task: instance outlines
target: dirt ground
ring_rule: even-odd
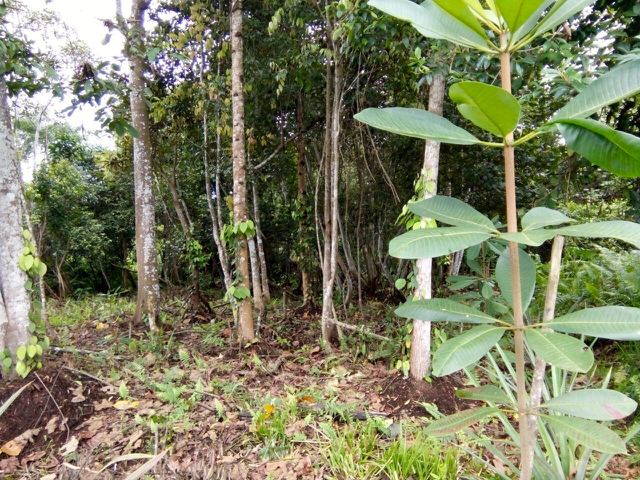
[[[452,376],[416,383],[390,370],[386,362],[352,361],[352,355],[345,352],[328,357],[317,344],[317,331],[309,328],[309,322],[316,322],[315,313],[307,311],[287,320],[287,330],[278,329],[278,321],[264,326],[261,342],[245,348],[229,347],[230,328],[222,328],[218,334],[223,340],[215,345],[208,344],[196,322],[208,322],[208,317],[186,318],[166,331],[161,345],[153,351],[132,351],[126,318],[109,323],[92,321],[71,328],[68,347],[48,352],[42,370],[33,373],[26,379],[0,380],[0,402],[25,385],[29,386],[0,419],[0,445],[12,445],[11,455],[0,453],[0,478],[49,480],[62,479],[121,479],[145,462],[140,459],[122,460],[100,472],[109,461],[136,453],[154,454],[170,449],[151,473],[161,479],[325,479],[328,473],[315,425],[304,419],[307,414],[336,425],[379,416],[388,424],[425,425],[430,416],[423,403],[434,404],[442,414],[451,414],[475,405],[454,395],[462,385],[461,377]],[[286,439],[301,439],[285,458],[264,459],[264,448],[270,441],[260,429],[261,423],[273,422],[273,430],[285,411],[296,415],[282,428]],[[141,328],[131,335],[142,346],[148,341],[148,334]],[[625,471],[624,462],[615,469]]]

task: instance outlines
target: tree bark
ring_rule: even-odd
[[[144,73],[145,65],[143,59],[130,47],[142,44],[142,34],[144,30],[144,15],[148,5],[148,0],[133,0],[130,22],[134,29],[129,31],[125,53],[130,63],[130,97],[132,126],[138,133],[138,137],[133,139],[136,241],[136,247],[138,282],[138,292],[135,319],[140,322],[145,314],[148,318],[150,330],[156,331],[157,306],[159,298],[159,286],[157,266],[157,254],[155,242],[155,220],[152,163],[152,151],[149,116],[144,94],[145,84]]]
[[[266,260],[264,249],[263,237],[261,227],[259,203],[259,199],[257,191],[256,181],[252,181],[252,188],[253,203],[254,215],[254,220],[256,231],[255,239],[256,243],[257,253],[260,265],[260,273],[261,287],[263,299],[263,303],[267,305],[271,302],[271,298]]]
[[[180,194],[177,181],[176,164],[177,161],[174,157],[174,162],[171,177],[161,170],[161,174],[170,192],[173,206],[182,228],[185,239],[188,243],[193,241],[192,226],[185,203]],[[190,296],[190,306],[192,311],[195,312],[199,309],[201,300],[200,295],[199,271],[194,265],[191,269],[191,274],[192,292]]]
[[[431,323],[423,321],[414,321],[413,325],[410,358],[410,375],[413,380],[422,380],[427,373],[431,363]],[[436,195],[440,152],[440,143],[427,140],[425,148],[424,161],[422,170],[423,192],[423,198],[430,198]],[[427,299],[432,297],[432,258],[417,260],[417,285],[414,295],[420,299]],[[442,116],[445,91],[445,79],[443,74],[437,74],[433,79],[429,92],[429,112]]]
[[[20,269],[18,262],[24,247],[21,204],[20,180],[13,141],[6,86],[0,81],[0,226],[0,296],[0,350],[8,349],[13,355],[18,347],[27,344],[29,339],[29,323],[30,297],[24,286],[27,280],[27,274]]]
[[[335,324],[331,322],[334,318],[333,309],[333,290],[336,277],[338,250],[338,221],[339,209],[338,198],[340,139],[340,118],[342,99],[343,70],[339,54],[339,44],[334,40],[333,50],[336,57],[334,63],[333,74],[333,99],[331,111],[332,120],[330,134],[330,154],[331,162],[326,162],[330,168],[330,188],[328,200],[330,209],[328,227],[331,235],[325,234],[325,244],[330,242],[330,256],[323,261],[328,271],[328,276],[323,294],[322,326],[325,351],[330,354],[332,350],[330,342],[332,332],[335,328]]]
[[[306,166],[306,150],[305,141],[303,133],[304,113],[304,106],[302,96],[302,92],[298,92],[296,107],[297,136],[296,141],[298,160],[297,180],[298,190],[298,202],[300,210],[299,229],[300,243],[302,247],[300,253],[301,257],[300,266],[303,300],[304,305],[311,303],[311,282],[310,273],[308,267],[305,263],[309,261],[308,236],[307,232],[308,228],[308,204],[306,190],[305,174]]]
[[[254,237],[248,237],[247,239],[249,252],[251,271],[254,306],[258,313],[259,318],[262,318],[264,311],[264,299],[262,291],[260,269],[255,239]]]
[[[207,204],[212,224],[212,235],[217,249],[219,261],[223,276],[223,282],[227,291],[230,288],[232,283],[229,261],[226,248],[221,239],[220,232],[223,226],[221,218],[222,217],[220,205],[220,189],[219,185],[220,177],[221,149],[221,137],[218,132],[216,136],[216,170],[215,177],[216,181],[215,194],[211,186],[211,175],[209,161],[208,128],[208,116],[205,102],[205,107],[203,110],[203,159],[205,179],[205,190],[207,198]],[[200,74],[201,87],[205,90],[204,73],[206,59],[204,47],[202,49],[202,66]],[[220,75],[221,67],[221,60],[218,60],[217,74]],[[216,119],[219,124],[219,111]],[[219,11],[221,14],[221,4]]]
[[[247,163],[245,149],[244,96],[243,59],[243,7],[242,0],[231,0],[231,44],[232,66],[232,101],[233,135],[232,147],[233,163],[233,195],[234,223],[247,222],[246,179]],[[252,341],[255,337],[251,298],[243,298],[238,303],[239,340],[243,342]],[[239,275],[238,286],[248,288],[249,274],[249,263],[247,241],[246,235],[239,235],[236,249],[236,268]]]

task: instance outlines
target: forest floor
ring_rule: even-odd
[[[358,333],[328,357],[319,346],[318,312],[311,309],[283,310],[280,305],[272,309],[257,344],[240,347],[231,343],[230,312],[218,309],[215,315],[186,315],[179,300],[163,308],[164,329],[158,336],[152,336],[140,327],[129,327],[133,304],[117,297],[101,297],[59,305],[51,316],[59,337],[45,359],[44,368],[24,378],[0,383],[0,403],[25,384],[29,386],[0,418],[0,447],[11,441],[11,456],[0,450],[0,478],[39,480],[144,478],[130,474],[148,468],[147,478],[170,479],[398,479],[495,478],[481,462],[472,462],[462,450],[422,435],[422,430],[435,410],[446,415],[474,406],[454,395],[463,380],[455,375],[415,384],[389,368],[389,358],[375,359],[382,353]],[[374,304],[368,306],[366,323],[374,330],[384,329],[385,308]],[[613,467],[626,478],[640,478],[640,473],[623,460]],[[490,454],[485,460],[497,464]]]

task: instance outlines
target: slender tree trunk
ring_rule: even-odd
[[[562,261],[562,255],[565,239],[563,236],[556,236],[552,247],[551,258],[549,264],[549,271],[542,322],[547,322],[552,320],[555,316],[555,312]],[[530,396],[530,407],[533,409],[541,404],[544,382],[546,366],[546,362],[539,357],[536,359],[532,381]],[[529,425],[532,441],[529,446],[529,451],[523,452],[523,456],[529,457],[528,461],[533,464],[535,441],[537,435],[538,429],[537,417],[534,415],[529,417]],[[552,331],[547,327],[543,327],[543,330]]]
[[[162,172],[161,173],[166,184],[170,192],[174,209],[178,217],[186,242],[193,242],[192,227],[186,206],[182,199],[177,184],[176,165],[174,162],[172,177]],[[200,293],[199,271],[194,265],[191,270],[192,293],[190,299],[191,310],[195,312],[199,309],[201,301]]]
[[[305,174],[306,166],[306,150],[305,141],[303,133],[304,124],[304,108],[302,92],[298,92],[296,108],[297,137],[296,142],[298,158],[297,185],[298,183],[298,201],[300,208],[299,230],[300,242],[302,246],[300,253],[302,257],[300,265],[303,300],[304,305],[311,303],[311,280],[308,266],[304,263],[309,261],[308,236],[308,204],[306,190]]]
[[[213,190],[211,186],[211,175],[209,161],[208,128],[208,115],[205,102],[205,107],[203,110],[203,159],[205,179],[205,190],[207,198],[207,204],[212,224],[212,235],[217,249],[220,265],[223,275],[223,282],[227,291],[232,285],[232,280],[228,256],[226,248],[221,239],[220,232],[222,228],[221,217],[219,182],[220,176],[221,150],[221,138],[219,132],[216,136],[216,181],[215,200]],[[202,66],[200,74],[200,80],[202,88],[205,89],[204,78],[204,72],[206,59],[203,47],[202,52]],[[221,65],[219,59],[218,64],[218,75],[220,75]],[[217,119],[219,124],[219,114]]]
[[[148,0],[134,0],[132,7],[131,22],[133,29],[129,30],[128,40],[125,50],[130,66],[130,96],[132,124],[139,136],[133,139],[136,241],[138,284],[138,293],[135,317],[137,321],[141,321],[143,316],[147,316],[150,330],[156,331],[157,308],[159,297],[159,286],[157,266],[157,254],[155,242],[155,220],[152,163],[152,151],[149,116],[144,94],[145,84],[144,74],[145,64],[137,51],[143,42],[142,35],[144,31],[144,17],[148,4]]]
[[[247,161],[245,151],[244,92],[243,63],[243,11],[242,0],[231,0],[231,19],[232,81],[232,100],[233,134],[232,150],[233,158],[233,195],[234,223],[247,222],[247,194],[246,179]],[[238,302],[239,339],[243,342],[251,341],[255,338],[251,299],[246,297]],[[236,268],[239,275],[238,286],[249,288],[249,263],[247,241],[246,235],[239,235],[236,250]]]
[[[413,323],[410,360],[410,374],[412,379],[417,380],[423,379],[427,373],[431,363],[431,322],[415,321]],[[436,196],[440,153],[440,143],[427,140],[425,148],[424,161],[422,170],[423,198],[430,198]],[[432,298],[432,258],[417,260],[417,286],[414,294],[417,298],[424,299]],[[429,112],[442,116],[445,91],[445,79],[443,74],[437,74],[434,78],[429,90]]]
[[[248,237],[247,241],[248,243],[251,271],[254,306],[258,313],[259,318],[262,318],[264,311],[264,299],[262,291],[260,269],[255,239],[254,237]]]
[[[339,166],[340,115],[341,111],[343,74],[341,60],[337,57],[334,63],[333,99],[331,130],[331,155],[330,170],[331,186],[329,200],[330,211],[329,215],[330,221],[328,226],[330,230],[330,237],[325,232],[325,243],[330,242],[330,252],[329,259],[325,258],[325,264],[328,268],[329,275],[323,297],[322,325],[324,342],[327,353],[331,353],[330,337],[331,329],[335,329],[335,324],[330,322],[335,319],[333,312],[333,290],[336,277],[338,250],[338,223],[339,207],[338,200]],[[334,41],[334,54],[339,55],[339,46]]]
[[[330,61],[327,61],[326,71],[325,116],[326,120],[323,152],[324,162],[324,238],[322,261],[323,286],[322,315],[322,336],[326,351],[331,352],[331,346],[330,341],[335,328],[329,321],[333,304],[333,291],[329,289],[329,279],[331,275],[331,249],[332,227],[332,204],[331,200],[332,182],[332,172],[333,158],[331,145],[332,139],[332,126],[333,122],[332,105],[332,100],[333,70]]]
[[[6,86],[0,81],[0,226],[0,295],[0,350],[8,349],[13,355],[19,346],[27,344],[29,339],[29,318],[30,302],[29,295],[24,286],[27,280],[27,274],[20,269],[18,262],[24,246],[22,220],[20,183],[11,127]]]
[[[524,340],[524,321],[521,290],[518,243],[509,241],[513,296],[512,300],[515,332],[514,331],[515,342],[517,399],[519,430],[521,443],[520,447],[522,452],[528,452],[532,441],[529,432],[529,415],[527,411]],[[503,152],[505,167],[505,177],[507,220],[507,229],[510,234],[518,232],[515,169],[515,150],[512,145],[514,139],[513,132],[505,137],[505,146]],[[503,89],[511,93],[511,55],[506,49],[508,40],[505,33],[501,37],[501,45],[505,51],[501,55],[501,85]],[[523,455],[521,469],[521,480],[527,480],[531,478],[533,465],[528,455]]]
[[[263,304],[268,305],[271,301],[271,296],[270,292],[266,259],[264,248],[263,237],[260,218],[259,199],[257,191],[256,181],[252,181],[252,188],[253,203],[254,215],[254,221],[256,229],[256,234],[255,236],[257,252],[260,265],[260,273],[261,287],[263,299]]]

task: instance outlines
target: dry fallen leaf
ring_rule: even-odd
[[[10,456],[18,456],[21,452],[24,447],[24,444],[21,445],[14,440],[10,440],[10,441],[5,443],[1,448],[0,446],[0,451]]]
[[[71,394],[72,392],[73,396],[71,400],[72,403],[78,403],[82,402],[87,399],[86,398],[83,394],[83,387],[84,386],[80,385],[79,386],[72,390],[71,389]]]
[[[58,422],[60,418],[61,417],[55,416],[48,421],[48,422],[45,427],[45,430],[47,434],[51,434],[56,430],[58,426]]]
[[[0,452],[2,452],[10,456],[18,456],[22,451],[27,443],[35,436],[37,436],[41,429],[31,429],[26,431],[20,435],[11,440],[7,442],[0,448]]]
[[[96,326],[96,330],[101,330],[107,328],[107,325],[105,323],[101,322],[99,322]]]
[[[67,443],[61,447],[60,452],[61,455],[66,456],[76,451],[79,443],[78,439],[74,436]]]
[[[56,474],[54,473],[43,476],[38,480],[55,480],[56,478]]]
[[[138,407],[139,405],[139,401],[135,400],[132,401],[128,400],[119,400],[112,405],[114,409],[121,410],[125,410],[134,409]]]

